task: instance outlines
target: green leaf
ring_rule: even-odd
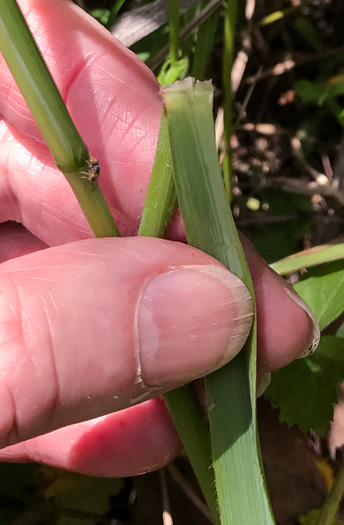
[[[54,511],[59,525],[94,525],[97,519],[91,515],[103,516],[110,511],[113,498],[118,495],[124,486],[124,480],[120,478],[100,478],[83,475],[59,469],[42,466],[35,472],[34,480],[36,493],[44,497],[47,506],[49,505]],[[70,514],[64,517],[64,509],[71,511],[76,511],[74,517]]]
[[[178,80],[183,80],[187,73],[189,66],[189,61],[187,57],[184,57],[172,63],[170,58],[164,63],[159,74],[157,78],[160,84],[163,86],[170,84]]]
[[[340,327],[336,333],[336,336],[342,338],[344,338],[344,322]]]
[[[126,0],[116,0],[113,5],[109,14],[109,16],[107,22],[107,28],[111,31],[114,24],[119,11],[123,5],[125,1]]]
[[[297,360],[281,370],[272,373],[271,383],[265,395],[270,401],[273,407],[280,407],[280,420],[291,426],[296,424],[302,431],[306,432],[312,429],[322,437],[328,432],[333,415],[333,406],[337,401],[337,385],[344,380],[344,340],[335,336],[323,336],[316,352],[311,356],[301,360]]]
[[[243,251],[225,194],[214,138],[214,127],[212,111],[212,87],[210,82],[195,82],[189,78],[164,89],[164,96],[174,169],[177,194],[189,243],[215,257],[243,281],[254,297],[252,282]],[[255,361],[256,357],[255,322],[249,339],[237,357],[224,367],[206,377],[205,381],[209,411],[212,450],[221,520],[222,524],[249,525],[259,523],[266,525],[274,523],[265,484],[259,449],[255,415],[256,377]]]
[[[344,242],[337,242],[339,243],[334,242],[327,244],[316,246],[292,255],[270,265],[272,269],[281,275],[285,275],[310,267],[316,266],[344,258]]]
[[[214,475],[208,426],[201,412],[189,384],[169,392],[164,395],[164,400],[196,476],[208,506],[213,515],[215,522],[219,523],[217,499],[214,481]],[[157,149],[154,163],[139,229],[138,236],[162,237],[177,205],[177,199],[174,181],[173,165],[167,124],[164,111],[162,111]]]
[[[95,8],[90,11],[89,14],[99,22],[103,25],[105,26],[108,24],[110,13],[109,9],[101,8]]]
[[[219,13],[216,12],[206,20],[199,28],[197,34],[197,39],[193,59],[191,76],[200,80],[204,80],[204,72],[208,63],[216,34],[219,21]]]
[[[304,514],[299,517],[299,521],[300,525],[318,525],[320,516],[322,511],[321,507],[320,509],[314,509]],[[332,525],[344,525],[344,522],[338,518],[336,518],[332,523]]]
[[[344,82],[336,82],[331,85],[319,85],[304,79],[302,79],[294,83],[294,87],[297,93],[303,100],[307,104],[313,104],[320,107],[324,106],[338,121],[344,127],[344,110],[337,100],[337,97],[341,96],[344,92]]]
[[[299,16],[294,22],[293,26],[302,37],[308,44],[312,49],[319,52],[323,50],[323,46],[320,37],[319,33],[315,26],[309,18],[303,16]]]
[[[302,98],[305,103],[318,105],[322,105],[323,101],[324,93],[325,92],[324,88],[315,83],[309,81],[305,79],[298,80],[294,84],[294,88],[297,94]]]
[[[338,317],[344,310],[344,261],[340,260],[310,269],[308,278],[295,284],[294,288],[310,308],[313,312],[319,324],[320,330],[322,330]]]
[[[92,525],[96,523],[95,519],[86,519],[87,513],[92,513],[105,516],[111,509],[112,498],[117,495],[123,486],[123,480],[112,478],[99,478],[80,475],[78,481],[73,487],[67,488],[62,492],[59,495],[56,499],[57,504],[62,508],[74,509],[80,512],[80,518],[68,516],[60,518],[59,525],[85,525],[89,522]],[[82,518],[82,512],[85,512],[86,516]]]
[[[304,79],[294,82],[294,87],[299,96],[307,103],[314,104],[321,106],[328,99],[335,98],[344,94],[344,82],[336,82],[329,86],[317,84]]]
[[[329,97],[335,97],[342,96],[344,93],[344,81],[337,81],[339,82],[335,82],[331,85],[325,88],[327,92]]]

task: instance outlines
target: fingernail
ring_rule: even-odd
[[[136,318],[138,353],[141,369],[141,378],[146,385],[162,385],[177,386],[207,374],[229,362],[241,349],[248,335],[253,315],[252,299],[243,283],[223,267],[215,265],[188,265],[179,267],[153,277],[143,288],[139,297]]]
[[[299,353],[298,359],[304,358],[312,354],[317,348],[319,344],[320,338],[320,331],[318,323],[312,311],[308,306],[301,298],[288,282],[283,279],[283,285],[286,292],[293,301],[306,312],[311,322],[312,328],[310,332],[309,338],[306,345],[300,354]]]
[[[263,373],[257,378],[256,397],[257,398],[258,398],[262,396],[270,384],[271,382],[271,372],[265,372],[267,373]]]

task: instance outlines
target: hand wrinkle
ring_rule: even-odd
[[[47,304],[43,297],[41,297],[43,305],[43,310],[45,315],[48,331],[48,338],[50,350],[51,363],[52,363],[51,369],[53,373],[54,381],[54,391],[51,402],[49,412],[49,420],[50,421],[46,420],[46,429],[47,431],[52,428],[54,428],[53,422],[56,416],[57,408],[60,399],[62,399],[61,392],[61,388],[59,380],[57,362],[53,338],[53,326],[47,305]],[[58,310],[55,301],[52,299],[52,304],[53,304],[55,311],[58,312]],[[52,297],[49,292],[49,296]]]

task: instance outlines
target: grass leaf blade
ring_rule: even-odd
[[[270,265],[275,271],[281,275],[285,275],[314,266],[323,264],[344,258],[344,244],[343,239],[339,239],[336,241],[332,241],[331,243],[315,246],[282,259]]]
[[[215,146],[212,113],[212,85],[208,82],[194,84],[193,79],[187,79],[164,89],[165,105],[167,115],[178,200],[182,213],[189,243],[217,258],[244,282],[253,296],[253,286],[236,228],[226,198]],[[232,362],[206,378],[207,397],[211,408],[209,415],[216,484],[220,508],[221,523],[227,525],[255,525],[259,523],[271,525],[274,521],[266,489],[261,463],[256,424],[255,407],[256,382],[255,377],[256,341],[254,325],[249,339],[244,348]]]
[[[173,391],[165,393],[164,399],[171,417],[177,430],[210,510],[216,523],[219,523],[217,500],[214,482],[214,475],[208,427],[191,390],[191,386],[187,385]],[[140,224],[138,235],[145,236],[162,237],[177,205],[177,199],[174,178],[173,165],[167,125],[164,112],[162,112],[156,155]]]

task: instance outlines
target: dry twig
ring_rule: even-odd
[[[164,467],[159,470],[159,477],[161,486],[162,504],[163,511],[162,516],[163,525],[173,525],[173,521],[171,513],[171,509],[168,490],[167,484],[166,473],[166,468]]]
[[[212,525],[213,522],[212,517],[207,507],[194,491],[192,487],[180,472],[176,466],[171,463],[166,468],[168,472],[171,476],[173,480],[183,491],[194,505]]]

